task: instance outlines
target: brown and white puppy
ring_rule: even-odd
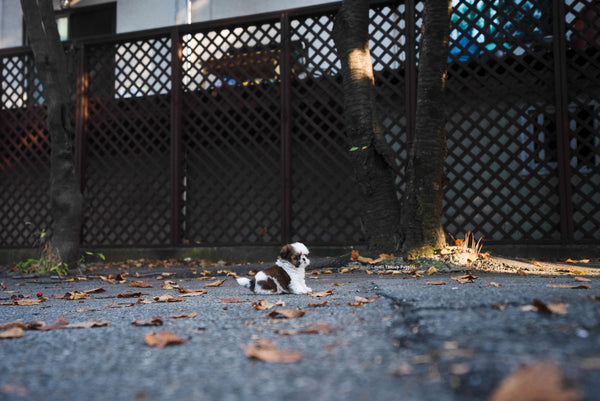
[[[238,278],[236,282],[257,294],[279,294],[283,293],[302,294],[306,294],[312,292],[311,288],[307,287],[305,281],[305,268],[310,264],[310,260],[305,256],[310,252],[303,243],[296,242],[282,247],[277,261],[273,267],[258,272],[253,279],[245,278]]]

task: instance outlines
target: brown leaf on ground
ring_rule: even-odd
[[[166,280],[160,286],[161,288],[166,289],[177,289],[180,287],[174,281]]]
[[[153,297],[154,301],[159,302],[167,302],[165,303],[174,302],[180,302],[184,301],[184,299],[179,297],[178,298],[174,298],[174,297],[168,294],[164,294],[158,297]]]
[[[161,318],[157,317],[153,317],[152,319],[146,319],[136,320],[130,324],[137,326],[161,326],[163,325],[163,321]]]
[[[561,369],[555,362],[550,361],[548,362],[539,362],[533,365],[523,367],[505,378],[493,392],[489,401],[576,401],[581,399],[581,393],[565,377]]]
[[[191,290],[186,290],[186,292],[182,293],[178,289],[178,293],[179,291],[181,297],[191,297],[203,295],[208,293],[206,289],[189,289]]]
[[[474,283],[475,280],[478,279],[478,276],[470,275],[472,274],[466,274],[468,275],[456,276],[450,277],[453,279],[462,284],[467,283]]]
[[[18,338],[23,337],[24,330],[20,327],[13,327],[8,329],[0,331],[0,339],[7,339]]]
[[[522,276],[528,276],[528,274],[522,269],[518,269],[516,272],[517,275]]]
[[[367,303],[371,303],[378,299],[380,297],[378,296],[374,296],[366,298],[365,297],[355,296],[355,302],[349,302],[348,304],[352,306],[359,307]]]
[[[574,281],[581,282],[591,282],[591,279],[583,277],[576,277],[575,276]]]
[[[102,288],[96,288],[94,289],[83,291],[88,294],[98,293],[102,293],[106,292],[106,290]]]
[[[173,333],[165,331],[159,331],[155,333],[149,333],[145,335],[144,339],[147,344],[152,347],[163,348],[170,345],[178,345],[183,344],[187,341],[177,335]]]
[[[248,299],[236,298],[216,298],[219,299],[222,303],[226,304],[233,303],[239,303],[246,302],[250,301]]]
[[[127,282],[129,281],[125,278],[127,274],[128,273],[112,273],[114,274],[109,274],[109,276],[108,277],[100,276],[98,277],[103,281],[105,281],[112,284],[122,284]]]
[[[64,299],[69,300],[75,300],[90,299],[89,295],[85,292],[79,291],[72,291],[74,292],[69,292],[64,295]]]
[[[59,317],[56,321],[50,324],[47,324],[43,322],[39,322],[39,326],[34,329],[38,330],[43,331],[48,331],[61,329],[65,327],[69,324],[67,320],[63,317]]]
[[[39,297],[41,298],[31,299],[25,299],[13,300],[13,302],[9,303],[4,303],[4,305],[11,305],[28,306],[37,305],[47,300],[49,298],[43,297]]]
[[[131,292],[127,293],[124,293],[117,295],[117,298],[138,298],[142,296],[142,293],[140,292]]]
[[[226,280],[227,279],[221,279],[223,280],[218,280],[214,282],[208,283],[205,284],[205,287],[218,287],[223,284]]]
[[[253,307],[258,310],[266,310],[275,307],[275,304],[272,303],[264,299],[262,299],[252,303],[252,307]]]
[[[314,303],[310,303],[306,306],[311,307],[323,307],[327,305],[328,303],[328,301],[323,301],[321,302]]]
[[[322,322],[318,322],[316,325],[310,326],[304,329],[299,330],[297,334],[328,334],[332,332],[335,328],[335,326],[333,325]]]
[[[198,312],[191,312],[193,313],[189,313],[173,314],[169,315],[169,318],[192,318],[197,316],[198,314]]]
[[[139,281],[135,281],[130,284],[129,287],[150,288],[154,287],[150,284],[144,281],[138,280]]]
[[[535,298],[531,305],[525,305],[520,307],[520,310],[525,311],[534,311],[542,313],[547,313],[560,314],[562,315],[567,313],[567,304],[562,303],[554,304],[548,304],[541,301]]]
[[[276,349],[276,346],[269,339],[264,339],[252,343],[244,348],[245,355],[249,358],[258,359],[265,362],[274,363],[294,363],[300,361],[304,355],[298,351]]]
[[[84,328],[103,327],[108,326],[110,325],[110,321],[102,321],[95,320],[91,321],[81,322],[75,323],[71,323],[64,327],[66,328]]]
[[[427,280],[426,285],[444,285],[447,284],[443,281],[428,281]]]
[[[1,325],[0,326],[0,331],[2,331],[14,328],[20,328],[24,330],[28,329],[27,328],[27,326],[23,323],[20,321],[13,321],[15,322],[11,322]]]
[[[333,294],[333,290],[329,289],[331,290],[327,290],[318,292],[311,292],[307,294],[308,296],[313,297],[322,297],[329,296]]]
[[[591,262],[590,261],[590,259],[573,260],[569,258],[564,261],[565,263],[569,263],[578,264],[583,263],[583,264]]]
[[[301,317],[305,315],[305,311],[299,308],[300,309],[286,309],[278,311],[273,311],[267,315],[270,317],[273,318],[288,318],[288,319]]]
[[[559,288],[578,289],[590,289],[592,288],[591,285],[583,284],[578,285],[562,284],[547,284],[547,287],[555,288]]]

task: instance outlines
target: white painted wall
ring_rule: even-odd
[[[333,2],[335,0],[190,0],[190,13],[187,12],[188,0],[117,0],[117,33],[127,32],[183,24],[190,22],[197,22],[248,15]],[[22,45],[22,18],[20,0],[0,0],[0,48],[18,46]],[[71,7],[81,7],[111,2],[111,0],[71,0]],[[59,0],[53,0],[56,9],[59,9]]]
[[[14,47],[22,45],[22,27],[21,8],[19,0],[0,0],[0,48]]]

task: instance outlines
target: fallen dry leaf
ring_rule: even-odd
[[[249,358],[258,359],[262,361],[273,363],[294,363],[300,361],[304,355],[298,351],[276,349],[276,347],[270,340],[264,339],[262,340],[256,341],[244,348],[245,355]]]
[[[438,270],[434,267],[432,266],[428,269],[427,274],[429,276],[437,272]]]
[[[517,275],[522,276],[527,276],[528,274],[522,269],[518,269],[516,272]]]
[[[426,285],[444,285],[447,284],[443,281],[428,281],[427,280]]]
[[[576,401],[580,399],[581,395],[578,389],[570,386],[557,363],[551,362],[539,362],[530,366],[526,366],[519,369],[503,380],[493,392],[489,401],[531,401],[535,400],[544,401]]]
[[[258,310],[266,310],[275,307],[275,304],[272,303],[264,299],[261,299],[261,300],[253,302],[251,306]]]
[[[348,304],[352,306],[359,307],[363,305],[364,304],[373,302],[379,298],[379,296],[374,296],[366,298],[358,296],[355,296],[355,302],[349,302]]]
[[[117,295],[117,298],[138,298],[142,296],[142,293],[140,292],[131,292],[127,293],[124,293]]]
[[[89,299],[89,295],[85,292],[77,291],[72,291],[74,292],[69,292],[64,295],[64,299],[70,300],[74,300]]]
[[[130,324],[137,326],[162,326],[163,324],[163,320],[157,317],[155,317],[151,319],[146,319],[136,320]]]
[[[559,288],[578,289],[590,289],[592,288],[591,285],[585,284],[576,285],[564,284],[547,284],[547,287],[555,288]]]
[[[106,292],[106,290],[102,288],[97,288],[93,289],[84,291],[85,293],[90,294],[98,293],[102,293]]]
[[[20,327],[13,327],[8,329],[0,331],[0,339],[7,339],[18,338],[23,337],[24,330]]]
[[[84,328],[103,327],[108,326],[110,325],[110,321],[102,321],[94,320],[92,321],[81,322],[75,323],[70,323],[64,328]]]
[[[152,347],[163,348],[169,345],[178,345],[183,344],[187,341],[177,335],[171,332],[165,331],[159,331],[155,333],[149,333],[145,335],[144,339],[147,344]]]
[[[180,290],[177,291],[179,292],[181,297],[191,297],[203,295],[208,293],[206,289],[190,289],[192,290],[187,290],[183,293],[182,294]]]
[[[578,264],[581,263],[585,264],[590,262],[590,259],[573,260],[569,258],[564,261],[566,263]]]
[[[48,324],[47,324],[43,322],[39,322],[39,326],[35,328],[35,330],[46,331],[56,330],[61,329],[65,327],[69,324],[67,320],[63,317],[59,317],[54,323]]]
[[[180,287],[174,281],[166,280],[160,286],[161,288],[166,289],[177,289]]]
[[[205,285],[205,287],[218,287],[223,284],[226,280],[227,279],[224,279],[209,283],[207,283]]]
[[[329,296],[333,294],[333,290],[331,289],[329,290],[328,290],[317,292],[311,292],[307,294],[308,296],[313,297],[322,297]]]
[[[288,318],[288,319],[301,317],[305,315],[305,311],[299,308],[297,309],[286,309],[278,311],[273,311],[267,315],[270,317],[273,318]]]
[[[322,322],[318,322],[316,325],[307,327],[307,328],[294,331],[292,330],[276,330],[275,333],[282,335],[287,335],[292,336],[302,334],[328,334],[332,332],[335,328],[335,326]]]
[[[192,318],[197,316],[198,314],[198,312],[191,312],[193,313],[189,313],[173,314],[169,315],[169,318]]]
[[[320,302],[314,303],[310,303],[306,306],[311,307],[322,307],[327,305],[328,303],[328,301],[322,301]]]
[[[216,298],[219,299],[222,303],[226,304],[233,303],[240,303],[249,301],[248,299],[236,298]]]
[[[478,276],[470,275],[472,274],[466,274],[468,275],[456,276],[450,277],[453,279],[462,284],[467,283],[474,283],[475,280],[478,279]]]
[[[165,303],[174,302],[180,302],[184,301],[184,299],[180,297],[176,298],[168,294],[166,294],[156,297],[152,298],[157,302],[167,302]]]
[[[535,298],[531,305],[525,305],[520,307],[520,310],[525,311],[533,311],[543,313],[551,313],[558,314],[562,315],[567,313],[567,304],[562,303],[554,304],[547,304]]]
[[[583,277],[576,277],[575,276],[574,281],[581,282],[591,282],[591,279]]]
[[[144,281],[138,280],[140,281],[135,281],[131,283],[130,283],[129,287],[149,288],[152,288],[152,285]]]

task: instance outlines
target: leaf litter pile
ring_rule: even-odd
[[[155,278],[162,281],[160,288],[169,292],[162,295],[145,298],[144,289],[158,288],[139,277],[130,281],[126,272],[97,277],[102,281],[110,285],[126,284],[132,290],[119,293],[111,303],[100,309],[78,309],[82,314],[110,308],[122,308],[155,303],[184,302],[187,297],[203,296],[227,282],[227,278],[219,279],[211,276],[211,271],[198,271],[198,278],[203,281],[202,288],[192,289],[185,288],[173,281],[164,279],[176,273],[165,272]],[[578,389],[564,386],[565,378],[555,362],[543,362],[514,372],[498,385],[492,395],[491,401],[504,401],[515,399],[513,394],[534,391],[549,391],[553,394],[558,394],[559,398],[540,398],[540,400],[579,400],[580,394]],[[309,293],[307,299],[315,302],[306,302],[304,307],[285,308],[285,299],[258,299],[254,296],[245,298],[212,298],[227,308],[228,304],[248,305],[248,309],[254,309],[265,322],[300,321],[309,313],[314,315],[319,309],[333,306],[334,288]],[[423,279],[420,285],[478,285],[491,288],[498,288],[503,286],[493,281],[485,282],[468,271],[460,275],[442,276],[436,267],[423,268],[410,266],[394,270],[378,271],[377,275],[400,275],[404,279]],[[0,325],[0,339],[22,338],[27,330],[48,331],[68,329],[89,329],[109,326],[111,321],[89,320],[70,322],[60,316],[56,321],[49,323],[38,321],[27,323],[16,321]],[[255,335],[247,345],[239,346],[248,359],[271,363],[296,363],[305,358],[301,350],[280,348],[272,338],[261,338]],[[102,294],[107,291],[101,287],[83,291],[70,291],[63,294],[53,294],[47,298],[40,294],[36,297],[8,290],[3,284],[2,291],[11,295],[9,299],[1,298],[0,304],[7,306],[33,306],[42,304],[50,299],[77,302],[83,302],[96,294]],[[328,335],[343,329],[334,325],[320,321],[307,323],[293,323],[289,329],[274,328],[273,333],[280,336],[315,335]],[[177,345],[185,345],[188,340],[166,329],[144,334],[143,340],[148,346],[158,348]],[[519,311],[560,316],[568,314],[568,304],[559,302],[555,303],[534,299],[530,303],[518,307]],[[375,274],[371,267],[385,261],[394,255],[381,255],[376,259],[363,258],[353,251],[352,260],[361,264],[339,269],[338,274],[350,273],[360,269],[367,274]],[[133,320],[130,325],[141,327],[161,327],[175,319],[187,318],[192,319],[198,316],[199,312],[172,314],[165,317],[158,316],[145,320]],[[588,290],[593,288],[592,280],[579,276],[582,272],[571,269],[568,274],[575,275],[573,284],[547,284],[548,290]],[[366,297],[354,296],[354,302],[347,302],[350,307],[359,308],[377,301],[379,296]],[[470,368],[468,364],[459,362],[451,365],[450,371],[458,375],[468,372]],[[589,358],[581,364],[586,369],[600,369],[600,359]],[[545,389],[536,389],[536,378],[541,375],[547,377],[550,385]],[[397,375],[410,374],[413,368],[411,364],[404,363],[393,373]],[[333,274],[329,270],[307,272],[307,278],[317,279],[326,274]],[[584,295],[592,301],[600,300],[600,295]],[[414,365],[432,360],[427,357],[423,360],[415,359]],[[515,273],[520,276],[528,276],[524,270],[518,269]],[[504,310],[506,305],[491,305],[495,309]],[[236,274],[226,271],[219,271],[235,278]],[[118,303],[133,298],[134,302]],[[246,326],[253,326],[256,322],[248,322]],[[332,284],[332,286],[342,286],[345,284]],[[85,277],[72,280],[86,280]],[[468,357],[468,352],[460,355]],[[451,349],[443,351],[452,353]]]

